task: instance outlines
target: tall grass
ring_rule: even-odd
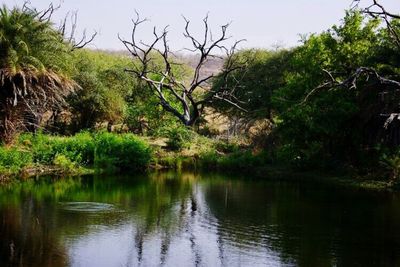
[[[29,151],[22,150],[14,147],[7,148],[5,147],[0,147],[0,173],[12,174],[16,173],[23,168],[32,164],[33,160],[32,153]]]
[[[229,154],[223,155],[218,154],[214,151],[209,151],[209,152],[201,154],[199,158],[199,167],[206,169],[212,169],[225,171],[242,172],[253,171],[260,168],[264,166],[270,162],[270,158],[268,154],[264,153],[254,154],[250,151],[237,151]]]
[[[148,144],[131,134],[94,133],[84,132],[68,137],[64,137],[41,134],[25,134],[21,135],[12,147],[0,147],[0,173],[17,173],[26,167],[34,166],[55,165],[67,170],[82,167],[93,167],[104,170],[111,171],[142,171],[148,166],[152,158],[152,152]]]
[[[95,145],[94,162],[96,167],[109,170],[132,171],[139,171],[144,169],[149,163],[152,158],[152,154],[149,145],[132,134],[126,134],[120,135],[108,133],[101,133],[95,136]]]

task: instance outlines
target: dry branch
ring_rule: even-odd
[[[236,61],[234,56],[238,45],[242,40],[235,42],[233,46],[227,47],[226,42],[230,37],[226,36],[229,23],[220,27],[220,34],[218,38],[214,39],[209,26],[208,15],[203,19],[204,29],[203,39],[198,39],[190,32],[190,20],[184,17],[185,24],[183,36],[191,42],[192,48],[184,49],[198,55],[198,60],[194,68],[194,72],[192,77],[188,83],[178,78],[172,66],[178,64],[174,59],[174,55],[168,44],[168,25],[159,33],[155,27],[153,30],[153,40],[148,43],[141,41],[137,42],[137,28],[147,21],[147,19],[141,19],[136,11],[136,19],[132,20],[133,25],[132,29],[131,38],[129,41],[119,38],[131,55],[135,62],[134,68],[126,70],[147,84],[154,94],[158,97],[160,105],[167,111],[171,113],[178,118],[184,124],[188,126],[193,125],[200,116],[203,110],[204,106],[214,99],[221,99],[237,108],[241,108],[233,96],[234,88],[228,86],[228,77],[232,75],[234,71],[244,67]],[[219,76],[224,78],[225,84],[216,90],[210,90],[210,82],[215,78],[215,74],[208,75],[204,77],[201,76],[201,72],[208,59],[212,58],[221,57],[216,51],[222,52],[226,61],[224,67]],[[153,54],[160,55],[163,60],[163,69],[152,68],[151,64],[154,59]],[[167,99],[166,94],[173,96],[174,102],[179,103],[180,108],[175,108],[171,100]],[[195,93],[200,88],[206,89],[207,92],[202,97]],[[155,76],[159,77],[158,79],[152,78]]]
[[[385,7],[377,0],[372,0],[372,1],[367,7],[363,8],[361,8],[361,12],[365,13],[374,18],[380,18],[386,23],[389,34],[392,36],[394,41],[396,45],[400,48],[400,36],[398,31],[393,27],[392,20],[395,19],[400,19],[400,15],[387,11]],[[354,0],[353,3],[353,7],[355,8],[359,8],[359,5],[362,0]]]

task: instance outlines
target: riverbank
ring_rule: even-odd
[[[0,182],[6,182],[15,178],[24,179],[46,175],[59,176],[76,176],[97,173],[135,173],[150,170],[161,170],[165,169],[178,170],[212,171],[230,174],[238,174],[245,175],[250,174],[252,178],[276,180],[305,179],[321,183],[371,190],[398,190],[398,185],[388,180],[382,179],[378,180],[372,175],[367,176],[348,172],[332,172],[312,170],[300,170],[284,164],[278,164],[272,160],[268,154],[264,152],[257,153],[234,142],[215,140],[197,135],[192,137],[190,143],[177,145],[177,140],[165,138],[138,137],[131,134],[95,133],[84,132],[76,135],[67,137],[53,136],[41,134],[34,135],[28,134],[21,135],[14,143],[6,147],[0,147]]]
[[[250,168],[246,168],[242,170],[238,170],[237,165],[230,170],[226,167],[228,166],[212,168],[200,164],[196,165],[195,169],[199,171],[214,171],[220,173],[251,177],[251,179],[263,180],[296,181],[303,181],[312,182],[318,184],[326,184],[331,186],[357,189],[371,191],[400,191],[400,188],[398,184],[387,180],[379,180],[372,178],[369,176],[361,176],[356,174],[330,171],[325,171],[305,170],[301,171],[288,166],[280,165],[268,164]],[[180,165],[184,168],[190,164],[194,159],[184,158],[179,160],[181,161]]]
[[[350,187],[356,189],[378,191],[396,191],[400,189],[397,183],[391,181],[386,173],[381,170],[374,173],[360,173],[356,170],[301,169],[284,163],[278,163],[266,151],[256,152],[247,147],[233,142],[221,141],[206,139],[193,140],[192,145],[188,147],[173,151],[168,149],[166,142],[161,142],[151,141],[156,150],[154,164],[155,169],[164,169],[198,171],[212,171],[226,174],[239,175],[248,175],[253,179],[284,180],[305,180],[317,183],[322,183],[329,184],[333,186]]]
[[[152,159],[152,150],[148,144],[136,136],[131,134],[115,134],[102,132],[96,133],[83,132],[72,136],[55,136],[40,134],[24,134],[20,136],[12,144],[0,147],[0,176],[3,181],[16,176],[23,178],[28,178],[33,176],[48,175],[81,175],[96,172],[137,172],[146,170]]]

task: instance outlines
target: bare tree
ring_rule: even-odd
[[[88,37],[86,30],[87,29],[83,30],[82,36],[78,39],[76,37],[76,31],[77,27],[78,15],[77,10],[72,12],[68,12],[63,19],[58,27],[59,32],[66,42],[71,45],[71,50],[79,49],[83,48],[89,44],[93,42],[98,33],[95,31]],[[61,3],[57,5],[50,3],[48,7],[43,10],[39,10],[34,7],[32,7],[30,1],[25,1],[22,6],[22,10],[25,12],[30,12],[34,13],[39,21],[44,22],[50,22],[52,19],[55,12],[61,8]]]
[[[325,90],[330,91],[340,89],[345,89],[354,90],[359,88],[357,83],[361,80],[366,81],[372,80],[378,85],[386,89],[387,88],[394,90],[400,90],[400,82],[380,76],[378,72],[372,68],[364,67],[359,67],[348,77],[344,80],[341,81],[334,77],[332,73],[324,69],[321,70],[326,74],[329,79],[327,81],[312,89],[306,96],[299,104],[301,105],[305,103],[312,97],[320,92]]]
[[[392,23],[393,18],[394,19],[400,19],[400,15],[398,14],[393,13],[389,11],[377,0],[371,0],[367,7],[361,8],[361,12],[365,13],[374,18],[379,18],[383,20],[386,24],[390,35],[392,36],[394,41],[396,45],[400,48],[400,36],[398,30],[396,30]],[[354,0],[352,5],[356,8],[359,8],[360,3],[364,1],[362,0]]]
[[[189,82],[179,79],[173,66],[177,64],[174,54],[170,50],[167,37],[168,33],[168,25],[159,34],[154,26],[153,32],[153,41],[149,43],[145,43],[137,40],[137,30],[140,25],[148,20],[142,19],[136,11],[137,18],[133,21],[133,27],[130,41],[119,38],[134,59],[135,68],[125,70],[130,72],[136,77],[146,83],[159,100],[159,103],[166,111],[171,113],[178,118],[185,126],[192,126],[201,115],[205,106],[213,100],[218,99],[226,102],[240,109],[242,109],[233,95],[235,89],[240,84],[240,77],[232,77],[234,71],[243,68],[243,65],[236,59],[235,54],[238,44],[244,40],[237,41],[230,47],[226,46],[227,41],[230,37],[227,34],[228,24],[221,26],[219,35],[215,40],[209,27],[208,16],[203,19],[204,29],[202,40],[196,38],[190,31],[190,21],[184,17],[185,25],[183,36],[191,42],[192,48],[187,48],[184,50],[194,53],[199,57],[192,77]],[[202,76],[202,70],[207,62],[210,58],[225,58],[225,63],[222,70],[218,75],[224,82],[220,87],[211,89],[210,82],[217,76],[213,74]],[[163,70],[152,67],[152,63],[156,56],[161,56],[163,60]],[[234,86],[227,87],[229,79],[235,81]],[[223,57],[222,55],[215,52],[223,53]],[[157,80],[152,77],[159,77]]]
[[[98,33],[95,31],[89,36],[87,36],[86,28],[85,30],[83,30],[82,36],[78,39],[76,39],[76,32],[78,16],[78,14],[75,10],[75,12],[69,13],[67,14],[58,29],[61,34],[68,43],[71,44],[71,50],[79,49],[83,48],[89,44],[93,42]],[[70,29],[68,34],[67,31],[68,24],[70,25]],[[69,19],[70,23],[69,24],[68,21]]]

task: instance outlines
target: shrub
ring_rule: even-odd
[[[222,167],[222,168],[226,169],[239,170],[252,169],[255,167],[263,165],[263,163],[261,159],[261,157],[253,155],[252,155],[251,151],[247,151],[245,152],[239,152],[233,153],[227,156],[222,158],[220,163]]]
[[[177,151],[181,150],[190,146],[190,142],[193,137],[194,137],[194,133],[188,129],[183,127],[174,127],[176,128],[169,129],[166,134],[167,139],[168,137],[167,146],[172,150]]]
[[[222,141],[218,141],[215,146],[218,151],[225,153],[229,153],[238,152],[240,149],[239,145],[235,143],[231,142]]]
[[[60,154],[57,154],[54,159],[53,162],[54,165],[59,167],[63,169],[64,170],[71,170],[75,168],[76,168],[76,164],[69,159],[69,158],[64,155]]]
[[[34,134],[24,134],[19,137],[17,146],[21,145],[28,149],[32,152],[33,160],[34,163],[46,164],[50,164],[53,160],[56,153],[53,150],[53,146],[50,145],[51,141],[50,142],[50,137],[42,134],[32,135]]]
[[[205,169],[216,169],[219,165],[220,157],[217,153],[213,152],[208,152],[200,155],[200,163],[202,168]]]
[[[253,170],[266,165],[266,163],[270,161],[270,156],[266,153],[261,153],[253,155],[251,151],[238,151],[231,154],[225,155],[220,155],[214,152],[210,152],[206,153],[200,155],[200,164],[203,169],[216,169],[228,171],[239,171],[237,172]]]
[[[18,141],[18,145],[31,152],[33,162],[37,164],[55,165],[68,168],[80,166],[93,166],[111,171],[116,170],[136,171],[145,169],[151,160],[152,154],[149,146],[143,141],[132,134],[124,134],[102,133],[92,134],[87,132],[83,132],[70,137],[63,137],[40,134],[35,135],[29,134],[21,135]]]
[[[63,137],[40,134],[35,135],[29,134],[20,135],[19,143],[28,147],[32,150],[34,162],[41,164],[53,164],[55,157],[59,154],[63,155],[73,162],[82,165],[89,165],[94,163],[94,154],[95,146],[93,137],[90,133],[84,132],[71,137]]]
[[[82,132],[77,134],[74,136],[66,138],[61,142],[56,145],[58,145],[57,149],[58,153],[62,153],[74,162],[84,165],[88,166],[94,164],[95,143],[94,138],[91,133],[86,132]]]
[[[31,164],[32,164],[32,158],[33,160],[32,154],[28,151],[19,150],[16,148],[12,148],[0,147],[0,170],[3,171],[7,171],[13,173],[14,173],[27,166]]]
[[[96,145],[94,162],[96,167],[107,169],[111,169],[134,171],[143,170],[149,163],[152,157],[151,149],[146,143],[132,134],[128,134],[118,135],[110,133],[100,133],[95,136],[95,141]]]
[[[388,157],[385,153],[382,157],[381,162],[380,160],[381,165],[390,172],[390,178],[392,181],[396,181],[399,179],[400,175],[400,155],[397,154],[389,156]]]

